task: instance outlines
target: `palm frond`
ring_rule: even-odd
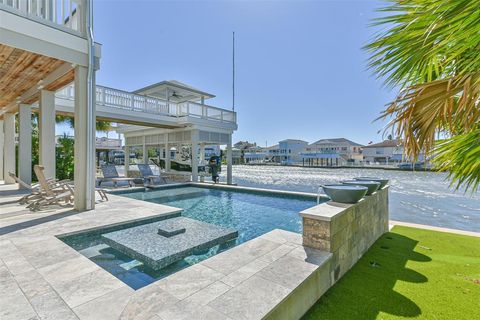
[[[386,31],[379,33],[372,42],[365,47],[371,54],[369,65],[379,77],[384,78],[387,85],[405,87],[411,84],[428,82],[443,77],[458,75],[462,76],[480,70],[480,57],[478,53],[480,49],[480,0],[395,0],[388,6],[379,11],[387,15],[375,20],[373,25],[387,27]]]
[[[466,190],[470,189],[472,193],[478,190],[480,186],[480,127],[468,133],[457,135],[438,144],[434,151],[435,156],[432,163],[441,170],[448,171],[451,184],[458,188],[464,186]]]
[[[467,188],[478,189],[480,177],[480,53],[480,0],[389,0],[389,5],[379,11],[386,15],[374,21],[373,25],[386,27],[386,31],[380,32],[373,41],[365,47],[371,54],[369,66],[380,77],[385,79],[385,84],[389,86],[400,86],[401,90],[395,101],[389,104],[379,118],[390,118],[386,130],[392,130],[398,136],[403,138],[406,154],[416,159],[421,152],[429,153],[433,149],[437,157],[436,164],[445,170],[449,170],[452,183],[457,184],[457,188],[464,184]],[[436,148],[435,134],[441,130],[452,136]]]
[[[435,134],[439,129],[452,133],[466,132],[477,127],[480,117],[480,72],[471,75],[438,80],[427,83],[412,86],[402,91],[395,101],[388,106],[382,113],[380,118],[391,118],[387,127],[394,129],[396,135],[404,138],[406,154],[415,158],[422,151],[430,152],[435,143]]]

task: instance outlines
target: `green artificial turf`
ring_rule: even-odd
[[[384,235],[376,242],[359,262],[316,303],[303,318],[308,320],[319,319],[323,320],[334,319],[342,320],[351,319],[455,319],[480,319],[480,238],[413,228],[396,226],[392,231]]]

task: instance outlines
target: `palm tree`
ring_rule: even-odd
[[[380,26],[384,28],[366,48],[371,53],[369,65],[379,77],[384,78],[387,86],[401,88],[396,100],[387,105],[380,118],[390,118],[386,129],[403,138],[407,155],[417,157],[421,151],[435,154],[434,162],[440,169],[449,171],[449,177],[456,188],[463,187],[474,192],[479,188],[480,178],[480,0],[386,0],[390,3],[379,11],[385,14],[373,22],[373,26]],[[445,139],[436,142],[435,137],[440,131]]]
[[[63,123],[67,124],[72,128],[74,128],[74,118],[69,116],[60,115],[56,115],[56,119],[55,119],[57,124]],[[96,131],[101,132],[107,132],[111,130],[111,123],[107,121],[97,120],[96,123]]]

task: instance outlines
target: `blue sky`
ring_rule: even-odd
[[[96,0],[95,5],[95,40],[103,44],[101,68],[97,73],[97,84],[128,90],[132,90],[163,80],[176,79],[217,95],[207,103],[218,107],[231,108],[231,32],[236,31],[236,106],[239,128],[234,137],[234,141],[243,140],[255,141],[261,145],[272,144],[286,138],[304,139],[311,142],[320,138],[345,137],[360,143],[380,140],[382,136],[377,133],[383,126],[382,122],[372,123],[387,102],[393,99],[395,92],[383,87],[366,67],[367,53],[361,49],[372,37],[376,30],[368,26],[370,19],[378,15],[374,10],[385,3],[378,1],[285,1],[281,2],[185,1],[115,1]]]

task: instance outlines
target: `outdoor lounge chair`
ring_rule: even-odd
[[[74,190],[73,181],[67,180],[62,181],[48,180],[44,174],[44,166],[38,165],[34,165],[34,171],[39,182],[38,198],[27,206],[32,210],[37,210],[46,205],[68,205],[73,203],[74,197]],[[109,201],[105,191],[105,190],[97,188],[95,189],[100,196],[102,200]]]
[[[46,178],[44,174],[44,166],[40,165],[34,165],[34,171],[36,175],[39,182],[39,189],[38,198],[26,207],[32,210],[36,210],[40,209],[43,205],[67,205],[73,203],[73,199],[74,193],[72,188],[68,183],[68,181],[54,182],[53,183]]]
[[[165,178],[159,175],[154,175],[152,170],[150,166],[147,164],[137,164],[138,168],[140,172],[141,177],[143,178],[147,186],[152,186],[162,184],[166,184],[167,182]]]
[[[19,204],[24,204],[29,203],[38,199],[41,198],[41,190],[40,185],[39,183],[30,185],[22,180],[18,177],[12,172],[8,172],[9,176],[17,183],[22,187],[25,189],[30,191],[31,193],[27,194],[18,200]],[[51,179],[46,181],[49,183],[52,183],[57,181],[55,180]]]
[[[128,182],[129,186],[135,186],[134,179],[135,178],[120,177],[116,169],[115,165],[102,165],[101,168],[104,177],[99,179],[98,186],[100,187],[103,182],[113,182],[115,188],[118,187],[118,182],[122,182],[123,181]]]

